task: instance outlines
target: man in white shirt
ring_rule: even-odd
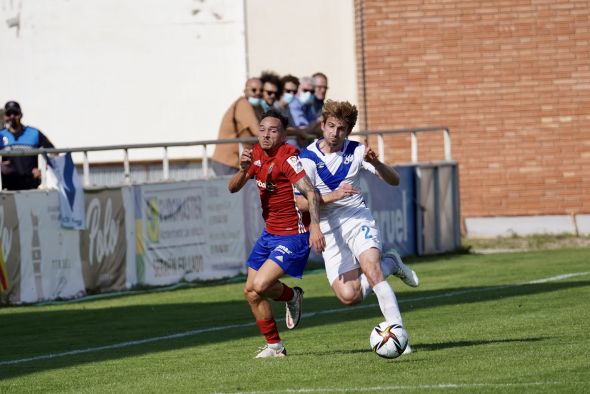
[[[353,305],[359,303],[373,290],[377,296],[381,310],[387,322],[403,325],[396,297],[392,288],[385,278],[392,274],[400,278],[409,286],[416,287],[420,284],[416,273],[403,263],[398,253],[394,251],[381,255],[382,246],[375,220],[364,202],[360,189],[360,170],[368,171],[391,185],[399,185],[400,178],[397,172],[380,161],[374,151],[369,147],[347,138],[355,125],[358,115],[358,109],[350,103],[328,100],[323,107],[321,127],[324,138],[317,139],[300,154],[301,161],[307,174],[322,196],[320,216],[320,226],[326,241],[326,247],[322,255],[325,263],[328,280],[338,299],[345,305]],[[304,196],[297,196],[297,204],[303,211],[308,207]],[[412,352],[408,345],[405,353]]]

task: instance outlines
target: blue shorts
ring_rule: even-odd
[[[273,235],[264,230],[254,246],[247,260],[247,266],[257,271],[263,265],[266,260],[271,259],[276,263],[289,275],[297,278],[301,278],[310,253],[309,236],[309,232],[301,234],[287,235]]]

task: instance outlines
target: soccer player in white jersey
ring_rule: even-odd
[[[358,111],[356,107],[348,102],[340,102],[328,100],[323,107],[321,127],[324,137],[313,141],[300,155],[300,159],[308,176],[321,194],[320,228],[325,237],[326,247],[322,254],[329,282],[338,299],[345,305],[353,305],[362,301],[373,290],[377,296],[380,308],[387,322],[403,325],[402,319],[397,300],[392,288],[385,278],[392,274],[398,277],[410,286],[415,287],[420,283],[416,273],[403,263],[398,253],[394,251],[382,255],[381,251],[382,247],[376,223],[360,192],[360,171],[365,170],[377,176],[390,185],[399,185],[400,178],[397,172],[380,161],[372,149],[358,142],[347,139],[357,121]],[[300,209],[307,210],[307,201],[303,196],[297,195],[297,203]],[[405,354],[410,353],[411,349],[408,344]]]

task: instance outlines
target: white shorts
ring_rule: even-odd
[[[322,255],[324,260],[327,277],[330,285],[341,275],[347,272],[360,268],[358,260],[360,255],[365,251],[373,247],[381,250],[381,243],[378,230],[375,221],[367,208],[366,214],[349,219],[345,223],[334,230],[324,233],[326,243],[326,247]]]

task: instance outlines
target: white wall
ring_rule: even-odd
[[[262,70],[273,70],[282,75],[290,73],[299,77],[313,74],[318,71],[324,72],[329,77],[329,89],[327,97],[332,99],[347,100],[355,104],[358,102],[357,97],[355,54],[355,29],[353,0],[302,0],[296,1],[246,0],[247,32],[247,43],[249,75],[258,76]]]
[[[329,76],[329,98],[357,101],[354,44],[354,12],[352,0],[288,0],[282,1],[252,0],[0,0],[0,103],[15,99],[23,105],[24,123],[41,128],[58,147],[71,147],[216,139],[220,119],[230,103],[241,94],[246,77],[266,69],[302,76],[321,71]],[[193,157],[201,155],[201,149],[171,150],[171,157]],[[130,152],[131,159],[161,157],[161,150]],[[122,152],[109,154],[90,153],[91,160],[122,160]],[[6,21],[12,18],[20,20],[19,26],[9,27]]]
[[[23,105],[24,123],[41,128],[58,147],[69,147],[174,141],[189,141],[216,138],[220,118],[231,101],[241,94],[246,73],[243,1],[229,0],[46,0],[42,1],[0,0],[0,101],[17,100]],[[5,20],[20,15],[20,28],[8,26]],[[131,153],[132,159],[146,156],[140,153]],[[178,152],[175,156],[187,156]]]

